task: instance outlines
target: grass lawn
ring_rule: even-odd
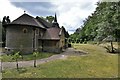
[[[14,60],[12,55],[2,55],[1,58],[2,56],[2,61],[5,62],[12,62],[16,60]],[[37,59],[40,59],[49,57],[55,54],[56,53],[44,53],[42,52],[38,54]],[[20,61],[25,60],[23,61],[33,60],[34,59],[33,54],[26,54],[28,55],[23,55],[23,60],[22,57],[18,59]]]
[[[27,68],[21,68],[20,71],[18,71],[15,69],[8,69],[3,71],[3,78],[114,78],[118,77],[118,54],[111,54],[106,52],[105,49],[99,46],[87,44],[75,44],[73,45],[75,49],[87,51],[89,54],[82,56],[77,56],[71,57],[73,56],[66,58],[68,59],[61,60],[57,60],[45,63],[36,67],[36,68],[31,67]]]

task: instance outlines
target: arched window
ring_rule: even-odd
[[[23,33],[27,33],[28,31],[25,27],[23,30]]]

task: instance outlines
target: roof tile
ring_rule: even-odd
[[[44,35],[42,39],[46,39],[59,40],[60,38],[59,33],[61,29],[62,28],[51,27],[53,28],[48,28]]]
[[[13,24],[24,25],[36,26],[37,27],[45,28],[42,24],[38,22],[35,18],[27,14],[24,14],[22,15],[16,19],[12,22],[9,24]]]

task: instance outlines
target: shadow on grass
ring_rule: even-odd
[[[120,52],[120,42],[116,42],[116,45],[114,42],[111,46],[110,44],[108,45],[109,44],[105,44],[101,47],[105,48],[108,53],[115,54],[119,54]],[[116,46],[118,47],[115,47]]]
[[[119,53],[119,49],[115,48],[113,48],[113,53],[110,46],[104,46],[104,47],[108,53],[114,54],[118,54]]]

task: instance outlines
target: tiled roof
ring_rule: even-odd
[[[44,35],[42,39],[55,40],[59,40],[60,39],[60,35],[59,35],[61,28],[51,27],[53,28],[48,28]]]
[[[63,26],[62,27],[61,29],[65,32],[65,37],[68,38],[69,36],[69,34]]]
[[[36,18],[38,22],[45,26],[47,28],[49,28],[53,26],[51,25],[53,24],[49,23],[43,19],[37,16]]]
[[[14,24],[23,25],[36,26],[36,27],[45,28],[42,24],[38,22],[35,18],[27,14],[24,14],[22,15],[16,19],[12,22],[9,24]]]
[[[6,25],[12,25],[10,24],[15,25],[25,25],[38,27],[46,29],[46,30],[42,38],[43,39],[55,40],[59,40],[60,39],[60,35],[62,34],[63,31],[65,34],[66,39],[69,35],[68,32],[67,33],[64,27],[61,28],[57,27],[53,27],[51,23],[49,23],[41,18],[39,17],[37,17],[35,18],[27,14],[24,14],[22,15],[9,24]]]

